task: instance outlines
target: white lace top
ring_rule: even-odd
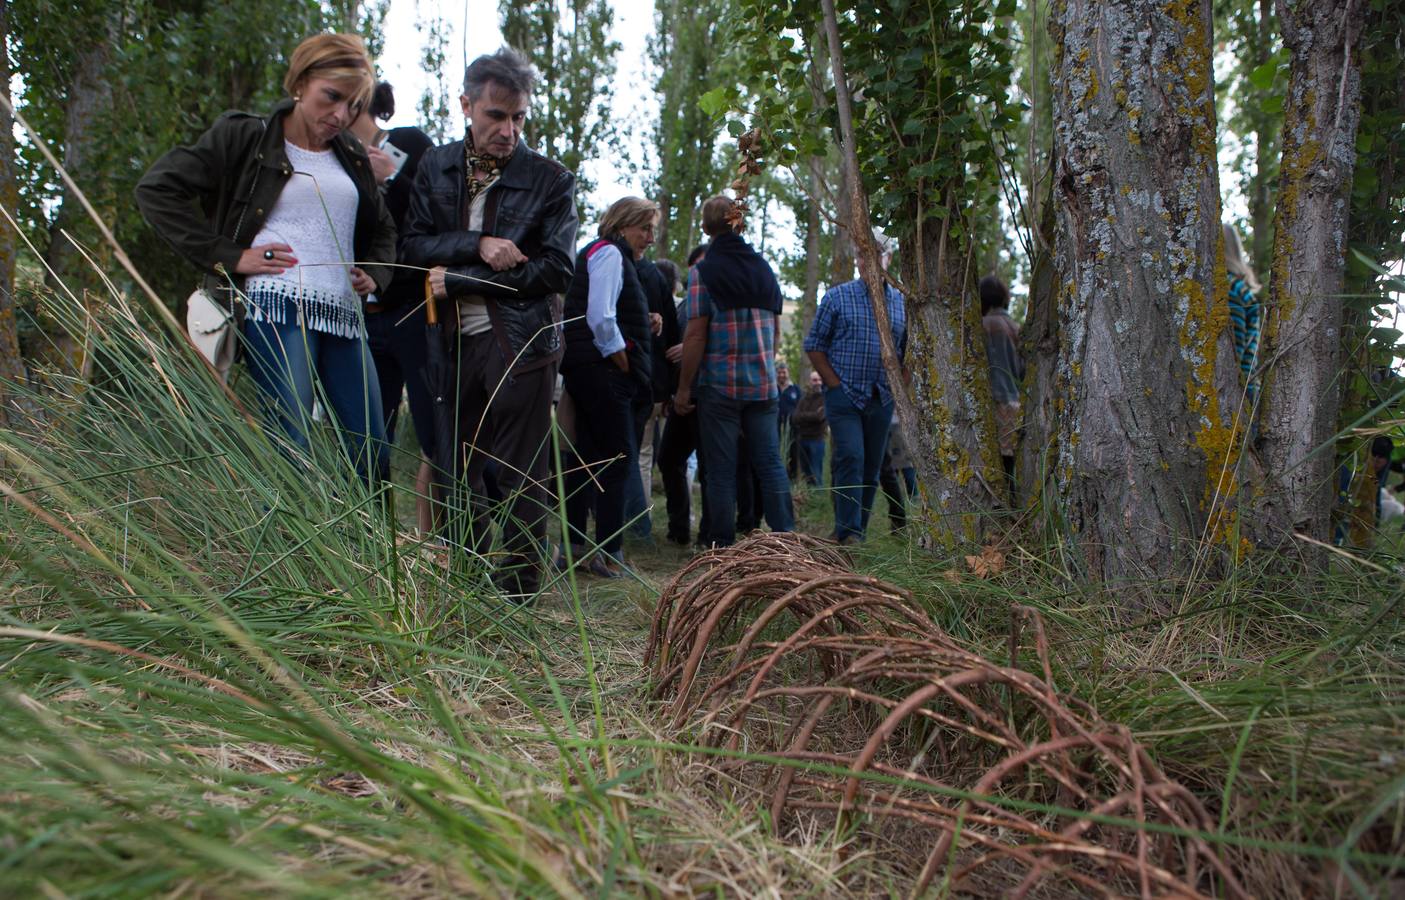
[[[285,141],[287,157],[293,172],[251,245],[282,243],[289,245],[299,264],[278,275],[256,275],[248,277],[245,290],[249,300],[249,314],[254,320],[286,324],[304,323],[307,329],[349,338],[363,337],[359,298],[352,287],[348,269],[354,258],[354,229],[359,198],[356,186],[330,149],[319,152],[306,150]]]

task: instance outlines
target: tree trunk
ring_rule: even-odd
[[[1051,474],[1085,575],[1106,581],[1170,576],[1190,570],[1203,535],[1225,536],[1231,519],[1222,512],[1236,485],[1232,465],[1238,438],[1225,411],[1237,387],[1222,259],[1213,92],[1210,0],[1192,0],[1167,6],[1160,0],[1070,0],[1054,9],[1051,24],[1057,50],[1054,109],[1056,127],[1060,352],[1057,371],[1059,415]]]
[[[11,397],[8,386],[24,382],[25,367],[20,350],[15,309],[16,235],[8,220],[0,219],[0,427],[10,422]],[[6,104],[0,104],[0,206],[13,217],[18,209],[18,194],[14,168],[15,152],[13,119]],[[0,0],[0,79],[0,90],[8,102],[11,72],[8,49],[10,7],[7,0]]]
[[[855,242],[851,234],[851,224],[853,220],[853,204],[846,185],[841,182],[840,189],[835,192],[835,227],[832,242],[829,277],[830,286],[853,280],[856,260],[856,251]]]
[[[1360,47],[1362,82],[1358,151],[1352,184],[1350,216],[1350,248],[1381,264],[1398,256],[1399,237],[1405,229],[1405,212],[1396,199],[1405,195],[1405,143],[1386,139],[1388,124],[1405,122],[1405,68],[1397,64],[1396,37],[1405,9],[1382,7],[1367,10]],[[1382,340],[1375,330],[1375,307],[1394,303],[1378,271],[1356,259],[1348,258],[1344,277],[1343,362],[1343,400],[1338,416],[1338,431],[1351,427],[1370,409],[1389,400],[1393,380],[1380,378],[1383,369],[1393,365],[1393,341]]]
[[[1342,296],[1350,190],[1354,168],[1361,87],[1358,48],[1363,18],[1363,0],[1303,0],[1279,3],[1279,24],[1292,57],[1282,139],[1283,145],[1271,279],[1260,358],[1266,361],[1260,422],[1260,449],[1268,476],[1256,515],[1269,541],[1284,545],[1296,532],[1327,541],[1334,494],[1332,441],[1340,399]]]
[[[1274,210],[1270,187],[1271,174],[1274,170],[1276,143],[1267,131],[1275,117],[1260,112],[1254,118],[1256,129],[1255,173],[1248,199],[1252,232],[1250,246],[1251,264],[1260,272],[1271,254]],[[1256,65],[1266,64],[1272,56],[1272,0],[1259,0],[1259,12],[1254,61]]]
[[[1017,454],[1017,490],[1021,505],[1027,506],[1038,498],[1047,482],[1046,475],[1054,460],[1050,451],[1057,424],[1057,366],[1059,355],[1059,327],[1056,288],[1058,281],[1053,246],[1055,224],[1053,203],[1043,197],[1037,205],[1043,214],[1031,224],[1036,252],[1029,287],[1029,303],[1021,334],[1021,353],[1026,366],[1022,407],[1022,435]]]
[[[99,283],[84,257],[65,233],[76,236],[86,227],[87,216],[80,202],[66,187],[57,213],[49,228],[49,242],[45,255],[47,268],[46,283],[56,307],[66,307],[70,293],[82,303],[82,308],[72,308],[59,316],[47,360],[69,374],[85,376],[89,365],[87,342],[84,336],[89,330],[85,321],[89,308],[102,302],[94,295]],[[96,40],[80,51],[65,106],[64,168],[76,179],[82,179],[99,169],[96,158],[101,154],[106,120],[113,107],[111,82],[107,71],[113,40]],[[91,202],[98,200],[103,188],[85,190]]]
[[[971,292],[976,278],[962,249],[941,227],[927,227],[902,242],[902,278],[909,291],[906,301],[908,337],[907,357],[912,373],[912,400],[917,424],[902,423],[907,446],[920,451],[910,455],[919,470],[931,543],[981,540],[989,524],[987,514],[1003,504],[1006,493],[992,417],[988,365],[979,306]],[[909,215],[920,216],[920,205],[914,201]]]
[[[861,184],[851,107],[833,0],[822,0],[832,65],[843,152],[845,192],[851,201],[850,235],[858,251],[858,261],[874,313],[885,370],[893,392],[898,423],[922,487],[922,511],[927,520],[927,542],[980,541],[988,524],[987,515],[999,502],[992,486],[1001,471],[993,438],[988,373],[978,306],[968,302],[967,287],[974,281],[968,262],[948,252],[954,243],[947,228],[917,230],[903,246],[904,274],[911,295],[906,298],[907,355],[914,362],[910,392],[893,342],[885,297],[885,280],[872,234],[867,203]],[[919,277],[920,260],[940,260],[929,277]],[[922,222],[922,197],[909,201],[913,221]]]
[[[804,283],[798,311],[797,328],[802,340],[808,335],[815,316],[820,285],[822,220],[820,204],[821,190],[821,160],[815,156],[809,160],[805,252]],[[803,388],[808,385],[808,379],[811,368],[807,356],[802,354],[802,370],[796,373],[796,380]]]
[[[666,191],[660,191],[657,197],[660,212],[656,238],[656,253],[668,253],[670,233],[669,226],[672,215],[671,195]],[[682,267],[684,260],[674,260]]]

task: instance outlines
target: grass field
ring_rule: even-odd
[[[401,471],[393,504],[344,476],[334,440],[319,434],[308,466],[253,429],[197,365],[121,301],[94,328],[94,379],[31,398],[32,420],[0,437],[0,883],[15,896],[362,896],[698,894],[797,896],[905,894],[922,857],[900,842],[793,822],[770,823],[747,792],[719,782],[689,727],[667,729],[651,696],[642,654],[660,586],[689,557],[684,549],[630,541],[625,549],[640,577],[609,582],[568,576],[528,608],[503,605],[470,566],[447,570],[405,527],[412,503]],[[883,533],[854,552],[856,568],[903,587],[946,633],[991,658],[1007,658],[1011,614],[1018,605],[1037,608],[1049,628],[1054,682],[1145,743],[1161,767],[1188,785],[1218,820],[1211,840],[1256,896],[1399,893],[1405,820],[1405,680],[1397,538],[1369,559],[1338,558],[1322,576],[1285,578],[1252,559],[1223,578],[1156,585],[1146,612],[1125,614],[1118,587],[1081,587],[1065,576],[1057,549],[1007,539],[1001,568],[977,578],[960,555],[945,558]],[[819,535],[827,529],[826,497],[811,491],[802,501],[802,527]]]

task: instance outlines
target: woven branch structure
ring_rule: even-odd
[[[1055,690],[1042,620],[1031,609],[1018,608],[1011,628],[1011,664],[989,660],[946,635],[899,587],[853,572],[845,553],[835,545],[800,534],[760,534],[696,558],[665,586],[654,619],[646,659],[671,728],[698,728],[702,744],[731,751],[712,767],[768,797],[771,820],[779,828],[788,816],[829,816],[839,829],[858,826],[920,848],[914,893],[921,894],[937,880],[953,890],[1023,897],[1031,892],[1107,896],[1247,896],[1204,833],[1215,831],[1214,819],[1191,791],[1165,774],[1127,730],[1100,719],[1092,708]],[[1025,643],[1031,643],[1041,672],[1034,675],[1015,664]]]

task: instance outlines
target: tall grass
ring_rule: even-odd
[[[188,352],[154,336],[129,304],[116,295],[110,313],[85,324],[93,327],[94,379],[67,392],[31,398],[32,420],[0,438],[4,603],[0,624],[4,831],[0,881],[34,890],[47,878],[65,892],[140,893],[191,883],[251,893],[271,889],[324,894],[366,877],[436,884],[451,890],[571,892],[578,879],[561,837],[613,827],[599,753],[552,740],[587,733],[574,719],[579,672],[517,678],[516,671],[544,671],[542,649],[571,639],[561,625],[483,598],[478,578],[446,571],[389,527],[387,491],[353,478],[334,437],[321,433],[306,459],[251,428]],[[498,704],[534,722],[551,763],[542,767],[484,743],[478,711]]]
[[[753,811],[691,791],[698,778],[669,763],[682,748],[654,734],[641,687],[642,615],[602,621],[582,606],[569,575],[534,607],[508,604],[489,586],[482,564],[442,566],[442,553],[399,526],[396,513],[414,506],[406,487],[357,479],[330,425],[314,429],[309,453],[294,452],[277,432],[256,429],[189,350],[114,290],[109,306],[91,318],[74,298],[49,297],[53,313],[71,333],[91,335],[92,378],[82,383],[50,376],[46,391],[21,397],[29,418],[0,435],[0,877],[6,894],[83,896],[188,895],[557,895],[672,892],[710,888],[742,894],[835,883],[835,872],[865,857],[841,858],[828,843],[793,850],[757,828]],[[248,411],[257,408],[246,378],[234,394]]]
[[[1051,551],[1008,543],[1005,571],[987,580],[969,575],[961,558],[940,559],[895,542],[864,549],[864,568],[912,589],[947,630],[1007,659],[1009,623],[1014,606],[1032,606],[1047,620],[1058,687],[1092,703],[1108,720],[1126,725],[1151,747],[1162,766],[1190,785],[1219,816],[1220,835],[1250,885],[1263,896],[1295,896],[1320,890],[1370,896],[1396,889],[1405,864],[1405,584],[1398,567],[1346,556],[1317,578],[1284,577],[1270,559],[1245,563],[1226,580],[1166,584],[1156,587],[1167,613],[1148,613],[1128,623],[1117,593],[1071,583],[1050,563]]]
[[[72,333],[91,335],[93,377],[27,397],[31,417],[0,437],[0,881],[10,893],[83,896],[333,894],[871,893],[905,888],[903,861],[819,830],[782,842],[747,803],[706,780],[687,735],[657,734],[639,666],[642,617],[587,605],[570,581],[536,608],[503,605],[476,567],[447,568],[395,519],[412,501],[403,486],[370,486],[354,476],[333,433],[315,429],[310,455],[291,452],[278,434],[254,429],[193,356],[115,291],[107,308],[90,319],[77,303],[53,301]],[[1218,841],[1262,895],[1290,895],[1319,887],[1364,895],[1385,892],[1398,876],[1405,808],[1405,700],[1400,581],[1393,560],[1342,560],[1318,580],[1286,580],[1250,563],[1225,582],[1164,585],[1170,613],[1127,624],[1113,596],[1070,584],[1051,550],[1011,543],[1004,572],[986,580],[898,539],[878,539],[858,553],[861,568],[909,587],[946,630],[992,656],[1006,656],[1012,607],[1035,606],[1050,625],[1058,685],[1132,730],[1219,814]],[[827,500],[816,491],[806,511],[818,528]],[[235,392],[252,409],[247,384]]]

